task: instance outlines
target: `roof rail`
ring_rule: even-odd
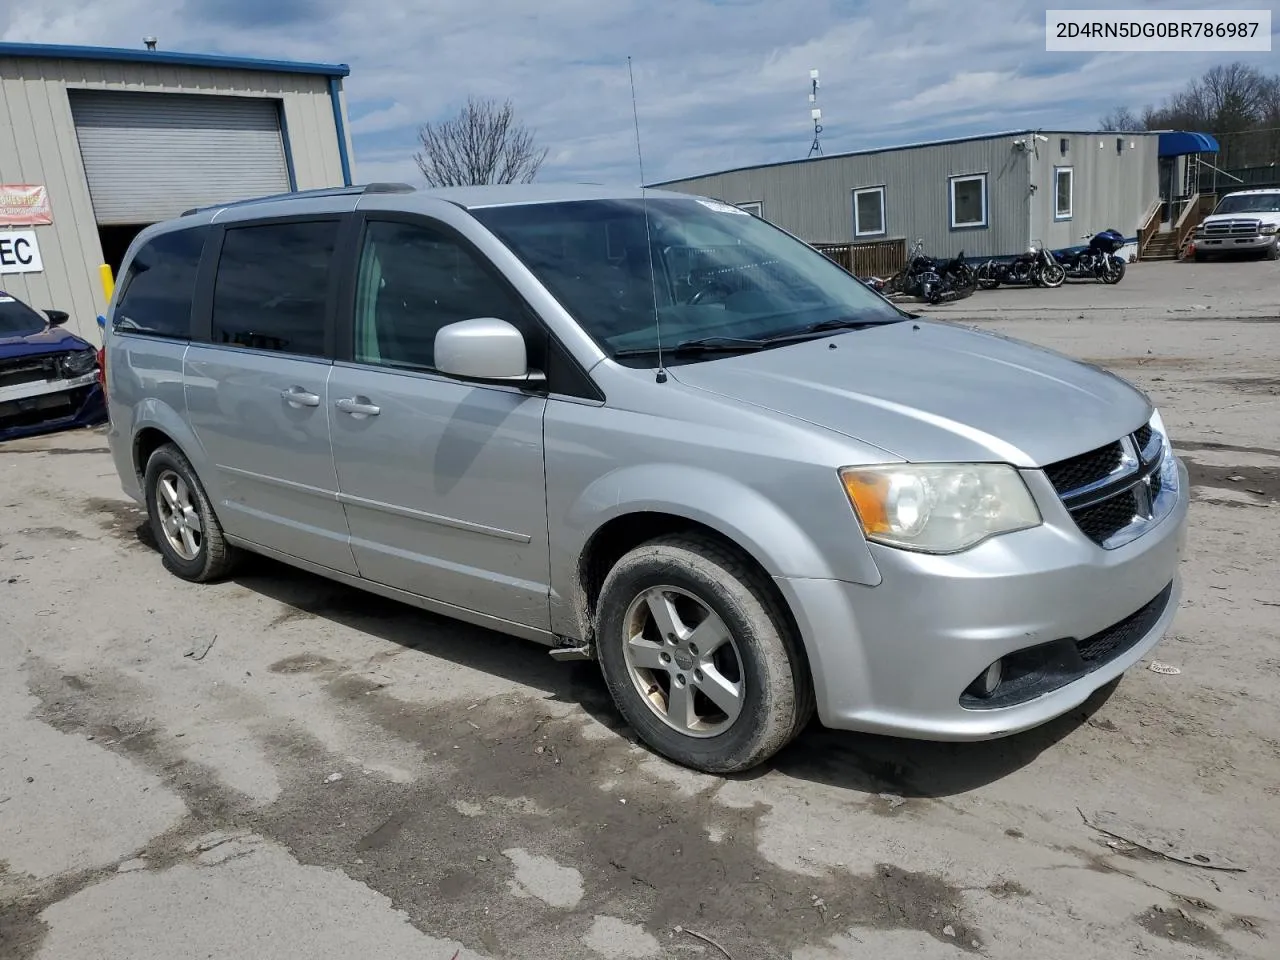
[[[186,210],[180,215],[184,217],[210,210],[217,210],[273,201],[370,194],[387,194],[415,192],[416,188],[409,184],[400,182],[373,182],[368,184],[339,187],[321,188],[275,194],[209,205]]]

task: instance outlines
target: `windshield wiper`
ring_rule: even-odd
[[[748,352],[763,349],[768,341],[749,339],[717,336],[679,342],[670,347],[663,347],[662,352],[673,356],[718,353]],[[618,350],[614,353],[615,357],[630,357],[655,354],[659,351],[656,346]]]
[[[848,318],[839,318],[822,321],[796,331],[767,338],[762,342],[766,344],[772,344],[795,341],[799,341],[816,338],[826,333],[839,330],[857,330],[898,322],[901,318],[896,318],[885,320],[867,320],[850,317]]]

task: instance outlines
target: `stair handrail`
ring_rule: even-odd
[[[1188,201],[1175,226],[1177,238],[1175,249],[1180,256],[1192,233],[1203,220],[1206,214],[1201,211],[1205,200],[1214,200],[1214,194],[1206,194],[1196,193]]]
[[[1138,256],[1140,260],[1146,248],[1159,229],[1159,213],[1164,202],[1157,197],[1149,206],[1139,222],[1140,226],[1138,232]]]

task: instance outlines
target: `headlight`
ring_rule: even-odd
[[[1155,410],[1150,418],[1149,423],[1153,431],[1162,439],[1162,457],[1159,470],[1162,490],[1178,491],[1179,477],[1177,462],[1171,442],[1159,411]]]
[[[881,466],[841,468],[840,475],[846,492],[868,539],[882,544],[920,552],[947,553],[958,552],[997,535],[1037,526],[1042,522],[1039,511],[1019,473],[1012,467],[1004,464],[905,464]]]
[[[68,378],[80,376],[90,372],[96,367],[96,352],[92,349],[87,349],[68,354],[61,359],[61,367],[63,375]]]
[[[1278,227],[1274,224],[1262,224],[1260,227],[1260,235],[1273,235],[1277,233]]]

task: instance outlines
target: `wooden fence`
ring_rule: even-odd
[[[907,249],[905,239],[891,239],[864,243],[815,243],[814,247],[855,276],[866,278],[872,276],[886,278],[894,274],[905,265]]]

